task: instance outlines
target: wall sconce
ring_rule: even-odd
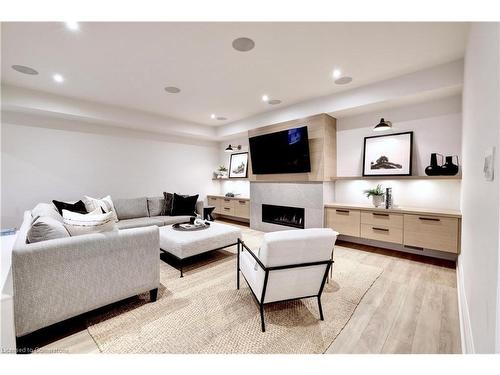
[[[239,145],[232,146],[230,143],[227,148],[226,147],[225,152],[229,153],[235,151],[239,150],[238,151],[242,149],[242,147],[243,146]]]
[[[390,130],[392,127],[392,123],[389,121],[385,121],[384,118],[381,118],[380,122],[373,128],[373,131],[383,131]]]

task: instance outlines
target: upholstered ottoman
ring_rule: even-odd
[[[242,239],[240,229],[233,226],[214,222],[211,222],[209,228],[201,230],[189,231],[180,231],[175,229],[170,225],[159,228],[160,240],[160,249],[176,259],[179,265],[181,276],[183,278],[183,262],[188,258],[207,252],[220,249],[237,244],[239,238]]]

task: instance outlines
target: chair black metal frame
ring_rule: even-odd
[[[244,242],[238,239],[237,248],[237,289],[240,289],[240,252],[245,251],[246,250],[254,259],[261,269],[265,272],[263,289],[260,302],[255,293],[243,274],[243,277],[247,283],[256,301],[259,305],[260,311],[262,332],[265,332],[264,307],[267,304],[315,297],[317,299],[320,317],[322,321],[324,318],[321,302],[321,297],[330,268],[334,262],[332,259],[323,261],[303,263],[269,267],[266,267],[257,256],[253,253],[251,249],[246,246]],[[270,272],[280,270],[297,268],[315,266],[319,265],[326,265],[325,270],[320,288],[317,294],[288,299],[269,302],[265,303],[266,290]]]

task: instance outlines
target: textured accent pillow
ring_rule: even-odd
[[[70,211],[79,213],[84,214],[88,213],[88,212],[85,205],[83,201],[81,200],[75,203],[71,203],[54,200],[52,200],[52,202],[57,209],[60,215],[61,214],[62,216],[62,210],[64,209]]]
[[[70,235],[64,226],[62,222],[49,216],[39,216],[34,219],[30,228],[27,233],[27,243],[34,243],[53,239],[69,237]]]
[[[100,208],[106,213],[111,212],[113,220],[117,223],[118,220],[114,206],[113,202],[110,195],[100,199],[94,198],[85,195],[83,200],[86,208],[88,212],[92,212],[98,208]]]
[[[165,203],[165,210],[164,208],[165,215],[172,215],[172,207],[173,199],[174,195],[172,193],[164,192],[163,195],[164,195]]]
[[[147,203],[149,215],[150,217],[155,216],[164,216],[165,214],[165,206],[166,200],[162,197],[148,197],[147,199]]]
[[[188,215],[192,215],[196,216],[196,204],[199,195],[189,196],[184,196],[174,193],[174,196],[172,206],[172,216]]]
[[[104,214],[100,213],[102,208],[98,207],[94,211],[87,214],[81,214],[73,212],[67,210],[63,210],[63,214],[64,226],[71,236],[84,235],[84,234],[106,232],[112,231],[116,229],[116,225],[113,216],[113,212],[109,212]]]
[[[31,213],[33,218],[39,217],[39,216],[43,217],[47,216],[57,220],[62,223],[63,219],[61,215],[53,204],[45,203],[39,203],[32,209]]]

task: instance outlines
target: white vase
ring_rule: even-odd
[[[384,201],[384,196],[374,196],[376,195],[372,196],[372,200],[373,204],[375,207],[379,207]]]

